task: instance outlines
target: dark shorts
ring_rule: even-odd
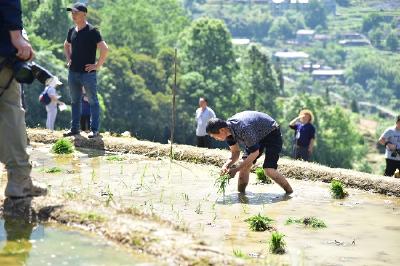
[[[259,154],[257,158],[253,161],[253,164],[255,164],[258,158],[262,156],[262,154],[265,149],[265,159],[263,164],[263,168],[270,168],[277,169],[278,165],[277,163],[279,159],[279,153],[281,152],[282,148],[282,138],[281,133],[279,128],[276,129],[269,134],[263,139],[261,140],[260,145]],[[247,158],[250,152],[246,149],[242,157],[243,160]]]
[[[384,174],[386,176],[393,176],[397,168],[400,172],[400,161],[390,159],[386,159],[386,166]]]

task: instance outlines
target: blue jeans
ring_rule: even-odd
[[[72,112],[71,131],[79,131],[80,125],[81,110],[82,92],[82,87],[84,87],[89,101],[91,113],[91,132],[99,131],[99,115],[100,109],[97,94],[97,77],[96,72],[85,73],[69,71],[68,79],[68,83],[70,90],[70,94],[72,102],[71,106]]]

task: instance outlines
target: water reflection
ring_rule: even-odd
[[[226,196],[217,200],[217,204],[226,205],[236,204],[236,203],[252,205],[262,205],[275,203],[283,201],[287,201],[293,197],[291,195],[275,193],[259,193],[247,192],[245,193],[233,193],[228,195],[224,195]]]
[[[7,198],[4,202],[3,207],[4,229],[5,235],[0,234],[0,241],[5,243],[0,252],[0,265],[25,265],[32,247],[32,243],[30,242],[32,231],[37,225],[37,216],[35,212],[31,207],[32,198],[16,199],[11,199]]]

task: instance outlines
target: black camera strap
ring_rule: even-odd
[[[11,83],[14,78],[14,74],[12,74],[10,78],[6,84],[6,86],[4,88],[0,87],[1,90],[2,88],[2,92],[0,94],[0,98],[9,87]],[[5,58],[0,64],[0,72],[1,72],[8,62],[7,58]]]

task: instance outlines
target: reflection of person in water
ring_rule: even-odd
[[[29,241],[34,227],[35,227],[35,215],[31,208],[31,198],[27,198],[14,200],[6,198],[4,202],[4,209],[3,213],[4,223],[4,228],[6,235],[6,242],[2,250],[0,250],[0,265],[26,265],[30,250],[32,249],[32,243]],[[5,239],[0,239],[1,242]]]

